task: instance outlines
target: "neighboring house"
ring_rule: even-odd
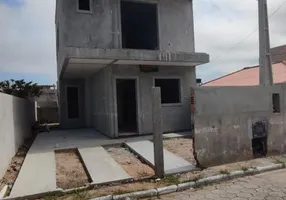
[[[209,62],[209,55],[205,53],[196,53],[194,39],[193,6],[191,0],[142,0],[138,1],[132,0],[57,0],[56,11],[56,27],[59,99],[60,111],[60,124],[62,128],[93,128],[113,138],[134,134],[139,135],[152,133],[152,86],[161,86],[163,132],[191,130],[190,101],[190,87],[196,85],[196,66]]]
[[[283,46],[279,46],[271,49],[272,61],[273,63],[282,62],[280,61],[285,61],[286,59],[286,45],[281,45]]]
[[[246,67],[242,69],[237,71],[218,78],[210,81],[203,84],[203,86],[244,86],[259,85],[259,69],[258,65],[253,67]],[[283,62],[279,62],[272,65],[273,77],[274,83],[281,83],[286,82],[286,61],[281,61]]]
[[[258,66],[255,66],[251,67],[246,67],[242,69],[215,79],[202,84],[204,86],[242,86],[259,85],[259,68]],[[272,64],[273,78],[274,83],[281,83],[286,82],[286,45],[282,45],[271,49]]]
[[[58,105],[57,90],[55,85],[40,85],[42,94],[38,97],[35,97],[34,99],[37,103],[37,120],[43,122],[53,123],[57,123],[59,122],[59,118],[58,109],[59,111]]]

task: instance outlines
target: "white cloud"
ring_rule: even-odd
[[[202,78],[205,81],[215,78],[242,68],[244,67],[258,64],[259,47],[258,40],[258,31],[255,32],[243,42],[239,45],[233,48],[236,44],[258,28],[258,4],[257,0],[204,0],[200,1],[194,1],[195,19],[196,51],[209,53],[211,57],[211,62],[198,68],[198,77]],[[283,24],[286,17],[286,4],[270,19],[270,29],[271,45],[272,47],[286,44],[286,28]],[[286,0],[268,0],[269,15],[273,13]]]
[[[56,69],[54,25],[55,1],[53,0],[24,0],[22,4],[18,7],[10,7],[4,3],[0,4],[0,25],[1,29],[0,46],[0,69],[7,72],[28,73],[42,73],[52,77],[55,82],[56,78]]]
[[[257,0],[194,0],[195,22],[196,46],[196,51],[209,53],[214,60],[209,63],[198,68],[198,76],[205,81],[225,74],[249,65],[254,65],[258,63],[258,32],[256,32],[237,47],[229,51],[229,49],[248,35],[257,27],[258,21],[258,11]],[[17,8],[8,6],[0,3],[0,25],[1,29],[0,46],[0,70],[9,72],[26,73],[42,73],[52,77],[54,82],[56,79],[56,65],[54,24],[55,0],[22,0],[23,4]],[[276,46],[286,44],[286,28],[284,20],[286,19],[286,5],[270,19],[271,46]],[[268,0],[269,10],[269,15],[286,0]]]

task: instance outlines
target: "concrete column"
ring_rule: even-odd
[[[258,0],[259,8],[259,54],[260,78],[260,85],[273,85],[273,81],[272,64],[270,50],[269,26],[268,20],[267,1],[268,0]]]
[[[164,166],[163,147],[163,138],[162,133],[163,135],[162,123],[162,119],[161,100],[161,91],[160,87],[153,87],[152,92],[152,99],[153,127],[153,133],[154,153],[155,173],[156,177],[163,177],[164,175]]]

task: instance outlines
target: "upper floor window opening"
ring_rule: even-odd
[[[84,12],[89,12],[93,11],[91,9],[91,1],[93,0],[78,0],[78,5],[77,10],[81,12],[83,11]]]

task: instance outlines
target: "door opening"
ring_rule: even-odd
[[[116,79],[116,84],[117,92],[116,90],[117,100],[118,130],[119,135],[122,135],[130,133],[138,133],[137,114],[137,108],[136,87],[136,80],[134,79]]]
[[[131,49],[141,49],[154,50],[158,49],[159,45],[158,38],[158,29],[157,8],[157,4],[153,3],[148,3],[136,2],[121,0],[121,18],[122,40],[122,48]]]

